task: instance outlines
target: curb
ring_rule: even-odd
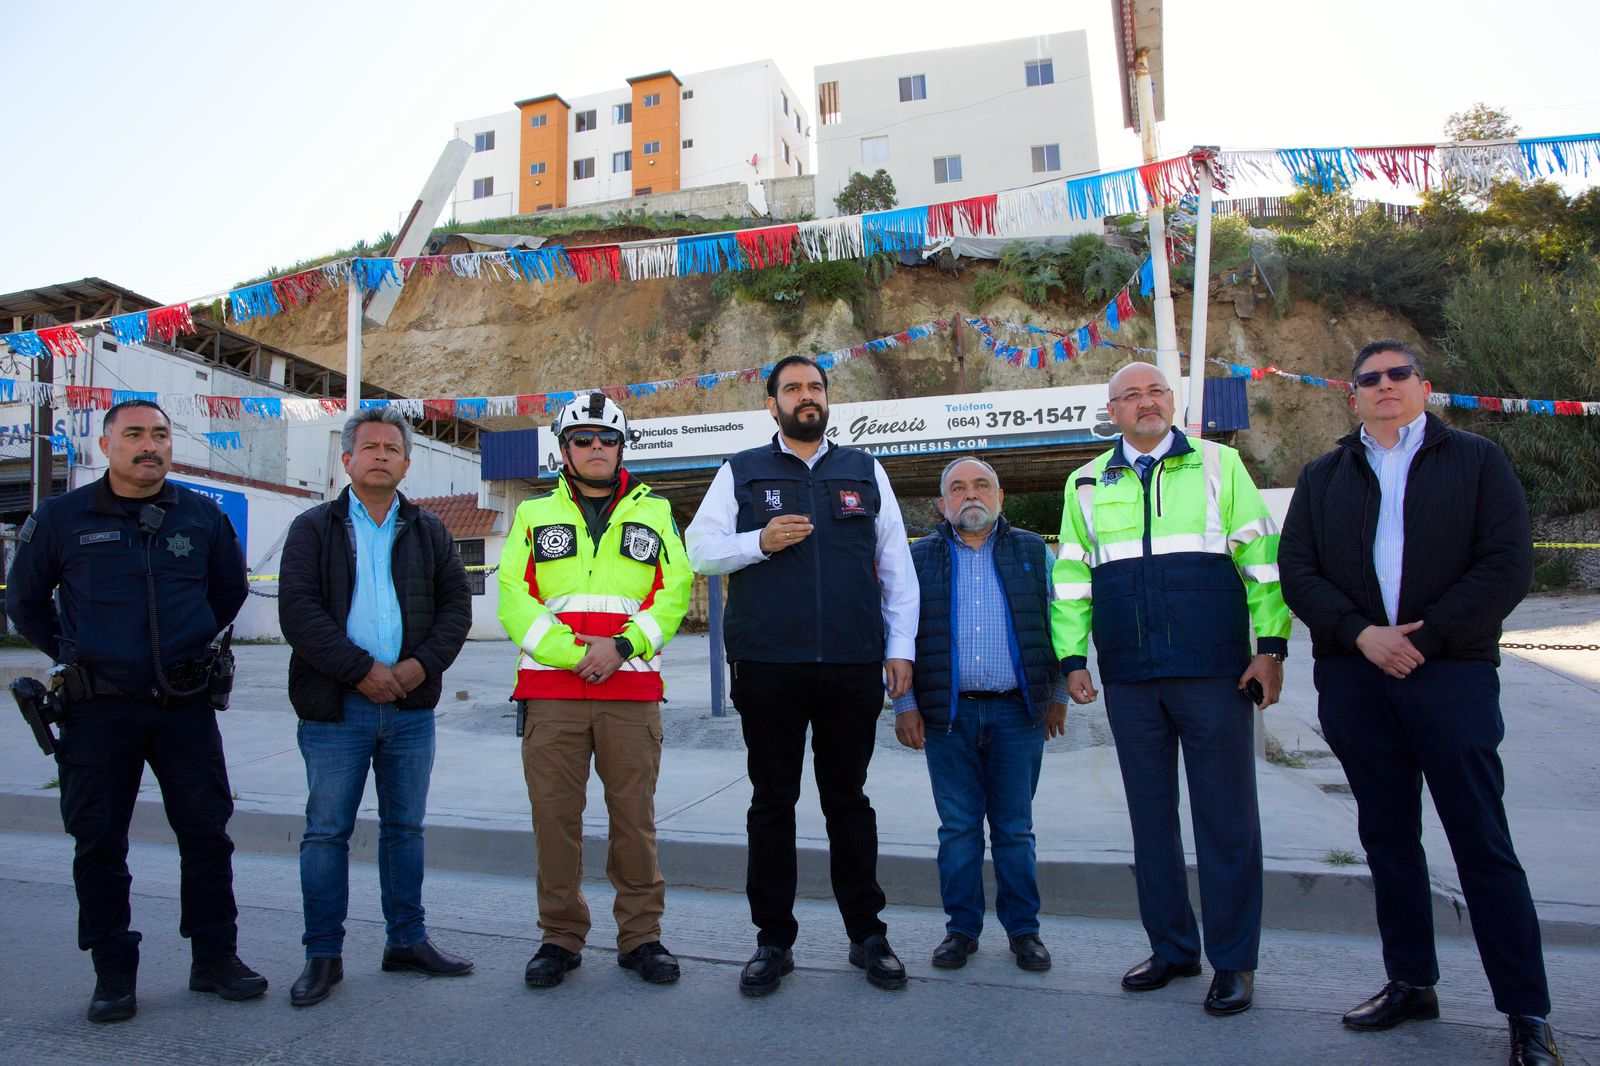
[[[1371,880],[1368,874],[1311,872],[1268,868],[1264,874],[1264,928],[1377,936]],[[1133,868],[1127,861],[1041,860],[1037,868],[1044,913],[1060,916],[1133,920],[1138,918]],[[463,872],[531,878],[537,866],[532,830],[430,824],[427,828],[427,866]],[[746,849],[740,834],[736,842],[662,836],[658,839],[659,860],[669,885],[744,894]],[[890,905],[940,908],[935,856],[879,852],[878,878]],[[236,849],[262,854],[297,855],[305,822],[301,815],[237,810],[228,825]],[[58,798],[52,795],[0,794],[0,829],[47,834],[62,833]],[[804,898],[832,899],[826,849],[801,847],[798,857],[798,894]],[[176,843],[160,802],[138,801],[129,830],[130,840],[171,845]],[[1577,921],[1541,920],[1543,942],[1550,945],[1600,948],[1600,925]],[[1471,937],[1471,925],[1463,903],[1435,888],[1432,893],[1435,931],[1440,936]],[[375,863],[379,823],[361,817],[349,841],[352,861]],[[605,869],[606,837],[585,835],[584,864],[589,871]],[[993,899],[992,869],[985,869],[986,892]],[[1198,884],[1190,868],[1190,895],[1198,901]]]

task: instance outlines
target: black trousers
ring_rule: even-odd
[[[146,761],[160,785],[167,818],[177,838],[181,867],[181,935],[189,939],[195,961],[209,961],[235,954],[237,935],[231,864],[233,845],[225,830],[233,807],[216,715],[203,696],[166,708],[147,702],[104,696],[75,705],[61,731],[59,761],[63,822],[75,841],[73,876],[79,904],[79,948],[91,952],[97,974],[136,970],[141,935],[130,928],[130,876],[127,865],[128,831]]]
[[[887,902],[876,878],[877,820],[864,788],[884,696],[881,664],[786,664],[743,661],[733,664],[732,701],[740,714],[753,796],[747,817],[748,845],[747,894],[760,946],[792,947],[799,929],[793,912],[797,881],[795,808],[799,798],[807,727],[811,729],[814,773],[829,840],[831,885],[850,940],[855,944],[888,930],[878,916]]]
[[[1430,660],[1402,681],[1389,677],[1360,655],[1318,659],[1314,671],[1324,736],[1343,765],[1358,806],[1358,826],[1371,874],[1388,978],[1425,987],[1438,981],[1429,872],[1421,838],[1421,786],[1426,780],[1454,856],[1478,948],[1499,1011],[1509,1014],[1544,1016],[1550,1009],[1538,919],[1525,874],[1515,854],[1503,806],[1504,774],[1497,750],[1504,734],[1497,668],[1488,661]]]

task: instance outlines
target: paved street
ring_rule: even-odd
[[[134,846],[134,924],[145,933],[137,1019],[114,1026],[93,1026],[82,1017],[92,979],[88,962],[70,943],[75,911],[68,876],[70,845],[65,836],[0,832],[0,936],[15,947],[0,977],[0,1043],[6,1061],[35,1064],[102,1062],[180,1064],[523,1062],[593,1063],[876,1062],[881,1063],[1014,1062],[1237,1063],[1242,1062],[1491,1064],[1505,1061],[1505,1035],[1469,941],[1442,940],[1441,1021],[1409,1024],[1384,1035],[1344,1031],[1336,1016],[1382,984],[1377,943],[1370,937],[1269,931],[1264,941],[1256,1007],[1237,1019],[1210,1018],[1200,1008],[1209,975],[1145,995],[1121,992],[1116,978],[1147,951],[1141,929],[1130,921],[1046,918],[1042,932],[1057,961],[1048,975],[1023,974],[1012,965],[1002,938],[991,935],[962,972],[934,971],[926,958],[942,933],[942,915],[935,910],[894,906],[886,917],[913,980],[901,994],[872,989],[846,962],[837,912],[825,901],[801,901],[797,972],[768,1000],[747,1000],[735,990],[738,968],[752,947],[744,901],[739,895],[674,888],[669,892],[665,939],[683,960],[684,978],[676,987],[650,987],[616,966],[607,890],[588,886],[597,924],[583,965],[558,989],[536,992],[522,986],[521,970],[535,946],[530,879],[430,870],[425,892],[431,931],[442,945],[475,958],[477,970],[465,978],[435,979],[379,972],[383,935],[373,866],[354,867],[345,979],[323,1005],[291,1009],[286,992],[302,962],[297,867],[288,857],[240,854],[237,861],[242,955],[273,982],[265,998],[237,1005],[186,991],[188,948],[177,936],[177,856],[170,845]],[[1600,951],[1558,947],[1547,954],[1568,1063],[1600,1063],[1600,1008],[1590,990]]]

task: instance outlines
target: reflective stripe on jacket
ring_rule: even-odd
[[[599,543],[590,536],[584,515],[563,475],[554,490],[520,504],[501,558],[498,575],[500,597],[498,615],[508,635],[521,648],[514,699],[587,699],[659,701],[663,693],[659,654],[674,635],[687,611],[693,576],[668,503],[625,472]],[[627,637],[636,653],[600,685],[589,684],[571,671],[584,658],[585,646],[574,638],[579,633],[605,637]]]
[[[1277,560],[1278,530],[1235,450],[1208,440],[1193,442],[1175,430],[1173,448],[1154,466],[1147,486],[1125,459],[1120,443],[1073,473],[1066,487],[1052,610],[1052,637],[1064,672],[1084,667],[1092,629],[1103,681],[1126,683],[1161,677],[1229,676],[1244,672],[1252,653],[1252,629],[1258,652],[1286,652],[1291,618],[1280,593]]]

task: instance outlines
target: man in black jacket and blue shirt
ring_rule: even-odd
[[[740,716],[752,786],[747,892],[759,948],[741,972],[740,990],[751,996],[768,995],[794,966],[791,949],[799,929],[792,910],[797,888],[795,821],[808,724],[811,730],[815,777],[828,831],[832,885],[850,940],[849,959],[878,988],[904,989],[905,969],[890,947],[880,915],[886,900],[876,878],[876,818],[864,788],[886,684],[892,698],[910,687],[918,593],[899,505],[880,463],[862,450],[833,445],[827,439],[827,384],[824,370],[811,358],[793,355],[778,362],[767,379],[767,406],[780,428],[771,443],[735,454],[717,473],[685,537],[690,563],[699,574],[730,574],[724,641],[732,670],[731,697]]]
[[[933,953],[932,964],[947,969],[961,968],[977,948],[985,911],[983,882],[984,822],[988,819],[997,890],[995,909],[1019,968],[1037,973],[1050,969],[1051,958],[1039,935],[1039,895],[1031,805],[1040,777],[1044,740],[1064,733],[1066,692],[1052,641],[1050,611],[1054,555],[1039,535],[1013,527],[1000,513],[1004,495],[992,466],[970,455],[950,462],[942,473],[939,507],[946,520],[911,547],[922,601],[912,691],[894,699],[897,738],[906,746],[926,752],[930,782],[940,819],[938,864],[942,900],[948,917],[946,937]]]
[[[1357,803],[1359,832],[1371,871],[1388,983],[1380,993],[1342,1016],[1348,1027],[1372,1031],[1438,1015],[1430,878],[1421,838],[1421,787],[1425,779],[1449,840],[1496,1007],[1509,1016],[1513,1065],[1561,1062],[1546,1016],[1550,1008],[1537,912],[1512,843],[1502,801],[1504,777],[1497,750],[1504,733],[1497,672],[1501,624],[1530,588],[1532,569],[1530,524],[1524,494],[1504,453],[1486,439],[1452,428],[1424,410],[1431,390],[1416,354],[1402,341],[1381,339],[1362,348],[1353,367],[1355,409],[1363,425],[1302,471],[1281,537],[1279,560],[1284,598],[1311,631],[1323,734],[1343,766]]]
[[[396,489],[409,467],[412,428],[397,408],[379,405],[349,416],[342,431],[342,462],[352,484],[334,500],[308,510],[293,522],[281,557],[280,625],[291,648],[289,696],[300,719],[297,736],[308,779],[307,824],[300,851],[307,965],[291,989],[291,1004],[304,1007],[323,1001],[342,978],[342,948],[348,904],[348,848],[370,765],[375,776],[380,826],[378,864],[387,938],[381,968],[443,976],[465,975],[473,963],[437,948],[427,936],[422,901],[424,816],[435,747],[434,715],[445,672],[461,650],[471,625],[471,594],[462,562],[441,520],[406,500]]]
[[[191,989],[239,1001],[263,994],[268,982],[239,960],[228,823],[234,809],[216,717],[208,698],[207,653],[214,636],[234,619],[247,597],[245,562],[229,519],[206,497],[168,481],[173,449],[170,420],[149,400],[129,400],[107,411],[99,444],[109,463],[104,478],[43,504],[22,526],[6,592],[6,610],[20,633],[77,679],[65,685],[73,697],[57,750],[63,820],[75,843],[73,878],[79,904],[79,947],[92,953],[97,982],[86,1017],[106,1023],[135,1016],[140,933],[130,929],[128,830],[146,761],[155,773],[182,860],[180,933],[192,944]]]

